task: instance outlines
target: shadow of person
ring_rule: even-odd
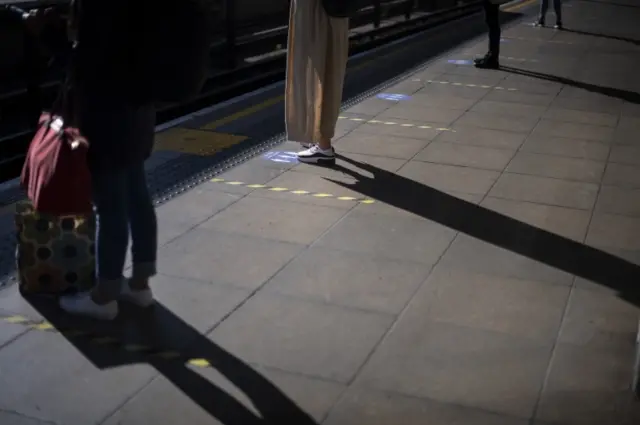
[[[596,37],[625,42],[639,46],[640,46],[640,40],[638,40],[626,37],[593,32],[570,28],[563,28],[563,32],[568,32],[583,35]]]
[[[373,175],[372,178],[362,176],[355,171],[336,164],[337,169],[355,178],[357,183],[346,183],[328,178],[326,179],[338,185],[360,193],[365,196],[433,221],[478,239],[591,281],[617,291],[619,297],[640,308],[640,267],[623,259],[578,242],[541,229],[447,194],[430,187],[362,162],[338,155],[338,158]]]
[[[620,99],[635,104],[640,104],[640,93],[632,91],[619,89],[610,87],[605,87],[593,84],[583,82],[563,77],[506,66],[501,66],[501,70],[507,72],[539,79],[558,83],[578,88],[594,93],[600,94]]]
[[[294,423],[298,425],[317,425],[316,421],[276,386],[251,367],[204,336],[160,303],[145,311],[125,307],[114,322],[102,322],[70,316],[59,310],[50,299],[34,298],[27,300],[53,327],[98,368],[102,370],[138,363],[146,363],[153,367],[201,408],[224,425],[258,425]],[[216,370],[245,395],[259,412],[259,416],[247,408],[234,397],[199,374],[188,365],[190,361],[204,367],[210,367]]]

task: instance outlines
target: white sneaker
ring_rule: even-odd
[[[123,283],[121,291],[119,298],[125,301],[136,305],[143,308],[149,307],[154,304],[155,301],[151,289],[137,290],[136,291],[132,290],[127,279]]]
[[[333,148],[327,149],[321,149],[318,145],[314,145],[306,150],[297,153],[298,162],[314,164],[330,165],[335,164],[335,152]]]
[[[118,313],[118,305],[116,301],[112,301],[104,305],[100,305],[94,302],[91,297],[90,292],[86,292],[75,295],[61,297],[59,303],[60,307],[67,313],[76,315],[87,316],[101,320],[114,320]]]

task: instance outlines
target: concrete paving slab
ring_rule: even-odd
[[[526,280],[539,281],[570,285],[573,277],[568,273],[550,266],[534,259],[517,254],[505,248],[496,246],[466,235],[459,235],[445,254],[439,264],[448,267],[492,275],[516,278]]]
[[[629,393],[628,365],[633,363],[631,344],[611,337],[605,349],[592,349],[588,350],[581,346],[561,343],[556,347],[549,377],[540,402],[537,417],[551,423],[561,423],[569,425],[594,425],[610,422],[614,419],[616,424],[627,425],[637,424],[640,419],[640,413],[637,403]]]
[[[614,145],[611,149],[611,153],[609,157],[609,161],[615,163],[630,165],[632,165],[640,167],[640,147],[633,146],[627,145]]]
[[[434,140],[440,141],[465,144],[495,148],[508,149],[517,150],[525,140],[527,136],[526,134],[486,129],[470,126],[466,126],[455,124],[451,128],[453,132],[444,132]]]
[[[407,160],[412,158],[426,146],[430,141],[424,140],[373,134],[354,134],[340,139],[337,144],[341,152],[352,153],[362,153],[390,158],[406,159]]]
[[[137,391],[146,385],[156,375],[151,367],[144,365],[131,365],[111,369],[105,372],[100,371],[71,345],[58,335],[52,333],[34,332],[25,335],[0,351],[3,387],[3,395],[0,399],[0,409],[62,424],[98,423],[108,416]]]
[[[372,134],[386,136],[405,137],[419,140],[428,141],[432,140],[443,132],[450,131],[447,127],[439,123],[423,121],[415,121],[399,119],[388,120],[376,119],[365,123],[350,133],[354,135],[367,134]]]
[[[518,336],[443,323],[426,321],[416,302],[399,321],[365,367],[356,384],[364,387],[397,392],[404,394],[472,407],[522,418],[531,418],[540,391],[551,352],[551,345]]]
[[[551,178],[508,173],[504,173],[498,180],[489,193],[493,197],[524,201],[579,209],[590,210],[595,203],[598,189],[598,185],[593,183],[576,182]]]
[[[225,425],[230,423],[247,424],[263,422],[263,418],[276,423],[297,419],[296,423],[304,424],[313,422],[299,420],[300,412],[307,412],[311,418],[319,423],[339,398],[344,389],[343,385],[333,382],[326,381],[257,366],[247,365],[282,393],[290,401],[282,402],[277,395],[255,391],[259,387],[258,383],[239,379],[233,380],[235,374],[231,373],[231,380],[215,369],[201,369],[190,371],[190,381],[184,381],[184,388],[177,387],[175,381],[163,376],[156,379],[147,387],[129,401],[117,412],[106,421],[103,425],[134,425],[150,423],[187,423],[191,425]],[[250,389],[249,385],[254,385],[254,391]]]
[[[632,216],[636,217],[640,215],[640,189],[630,189],[617,187],[613,186],[603,185],[600,190],[597,203],[595,207],[596,211],[606,213]]]
[[[529,136],[521,148],[521,152],[528,152],[566,157],[587,159],[597,161],[606,161],[608,157],[612,161],[613,153],[609,157],[610,149],[608,144],[597,142],[593,142],[576,139],[542,136]]]
[[[327,304],[300,300],[295,298],[268,293],[260,293],[251,299],[240,309],[209,335],[212,340],[249,362],[282,370],[330,380],[342,383],[350,382],[393,322],[393,316],[334,306]]]
[[[402,418],[404,425],[421,425],[425,423],[441,425],[527,425],[529,421],[485,411],[457,405],[392,393],[360,388],[355,388],[347,393],[333,411],[325,423],[329,425],[358,425],[362,423],[373,425],[392,425],[397,424],[398,418]]]
[[[265,289],[292,296],[313,299],[330,304],[399,315],[429,274],[431,269],[429,265],[374,257],[370,255],[317,247],[312,247],[289,264],[266,285]],[[329,269],[325,264],[332,264]],[[392,286],[387,282],[395,282]]]
[[[414,94],[412,97],[404,101],[403,105],[409,106],[428,107],[435,107],[443,109],[466,110],[475,104],[478,100],[474,99],[468,99],[444,94]]]
[[[507,172],[530,175],[535,175],[545,177],[550,177],[565,180],[579,181],[595,183],[600,183],[605,170],[606,163],[584,159],[572,158],[535,153],[519,152],[514,157],[506,169]]]
[[[332,248],[372,255],[376,257],[417,262],[428,265],[433,265],[447,248],[455,236],[455,231],[435,223],[428,221],[380,215],[374,215],[358,212],[351,212],[316,242],[317,246],[331,249]]]
[[[424,317],[439,323],[446,323],[527,338],[551,344],[557,337],[571,288],[564,285],[546,284],[538,282],[480,274],[437,266],[411,302],[411,309],[422,309]]]
[[[233,234],[305,245],[309,245],[330,229],[345,215],[345,211],[341,209],[315,205],[304,205],[297,203],[254,197],[250,198],[244,198],[216,216],[202,224],[201,229],[206,229]]]
[[[496,198],[488,196],[480,203],[484,207],[519,221],[570,239],[580,242],[584,241],[592,215],[590,211],[552,206],[514,200]]]
[[[443,109],[435,107],[424,107],[418,108],[401,104],[388,109],[375,118],[388,121],[399,118],[407,120],[422,122],[430,122],[442,124],[444,126],[448,126],[461,117],[465,113],[462,111],[451,109]]]
[[[603,179],[603,184],[625,188],[636,188],[640,187],[640,168],[635,166],[615,163],[609,163],[605,172]]]
[[[535,117],[525,117],[507,116],[499,114],[475,112],[467,112],[455,123],[460,125],[477,127],[496,130],[523,133],[530,133],[537,124],[538,124],[539,118]]]
[[[538,118],[542,117],[545,112],[546,108],[542,106],[529,105],[510,102],[503,102],[484,100],[474,105],[469,111],[485,114],[492,114],[504,116],[526,117],[532,119]]]
[[[296,256],[304,247],[300,245],[246,236],[234,235],[201,228],[197,228],[173,241],[159,250],[158,268],[160,272],[169,276],[184,277],[203,281],[235,285],[243,288],[254,289],[260,286],[283,266]]]
[[[500,174],[496,171],[486,170],[475,168],[420,162],[422,161],[409,161],[398,173],[398,175],[438,190],[452,191],[482,195],[488,193],[491,188],[498,178]]]
[[[5,425],[54,425],[54,423],[49,421],[44,421],[15,413],[9,412],[0,412],[0,421]]]

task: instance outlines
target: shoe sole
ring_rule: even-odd
[[[298,157],[298,161],[302,163],[312,164],[319,165],[335,165],[336,160],[334,159],[336,158],[302,158]]]
[[[497,65],[488,66],[479,64],[475,64],[475,67],[479,69],[487,69],[496,70],[500,68],[499,64]]]

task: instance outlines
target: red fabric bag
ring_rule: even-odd
[[[55,215],[73,215],[90,213],[92,209],[91,194],[91,177],[87,161],[88,142],[73,124],[73,106],[71,100],[73,98],[72,67],[70,71],[51,112],[43,112],[39,120],[38,129],[30,145],[21,176],[21,184],[37,212]]]

